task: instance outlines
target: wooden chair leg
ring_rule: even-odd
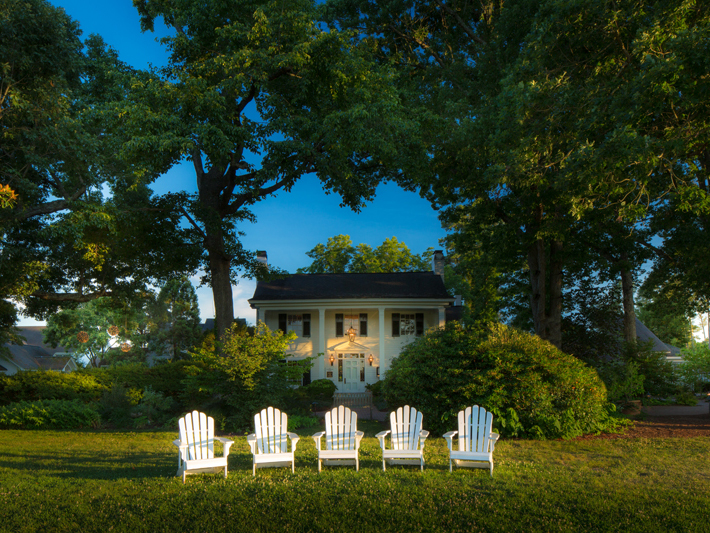
[[[383,471],[386,471],[385,460],[383,457],[383,463],[382,461],[383,467]]]

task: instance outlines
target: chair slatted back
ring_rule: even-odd
[[[356,441],[355,436],[357,429],[357,413],[342,405],[334,408],[325,414],[326,446],[326,450],[354,450]]]
[[[392,449],[397,450],[414,450],[418,449],[419,437],[422,426],[422,413],[417,411],[415,408],[405,405],[390,414],[391,432]]]
[[[278,409],[270,407],[256,414],[254,417],[256,442],[257,442],[257,453],[265,454],[272,453],[287,453],[287,438],[288,418],[286,413],[283,413]]]
[[[459,451],[487,453],[489,449],[489,443],[492,430],[492,423],[493,417],[492,413],[486,411],[485,408],[475,405],[458,412],[458,429],[459,427],[458,439]]]
[[[188,460],[197,460],[214,458],[214,419],[211,417],[207,417],[205,413],[201,413],[196,410],[179,419],[180,440],[188,444]]]

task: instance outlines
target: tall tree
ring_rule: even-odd
[[[390,2],[330,0],[330,16],[376,41],[382,60],[396,60],[400,70],[410,75],[397,77],[407,105],[425,127],[418,130],[432,161],[429,174],[407,166],[405,184],[422,186],[436,204],[443,207],[443,221],[447,226],[483,229],[482,248],[504,264],[510,257],[525,265],[529,279],[529,303],[536,333],[559,346],[561,342],[564,277],[579,259],[580,241],[574,242],[583,233],[613,260],[607,263],[623,279],[626,296],[627,336],[633,336],[632,280],[639,246],[650,247],[644,236],[634,235],[621,246],[614,225],[633,228],[646,220],[666,194],[679,197],[678,205],[697,211],[707,207],[703,161],[708,128],[702,118],[706,114],[707,56],[697,53],[707,39],[708,15],[703,2],[654,1],[586,2],[512,0],[475,3],[456,0]],[[616,241],[614,248],[606,251],[600,243]]]
[[[309,266],[297,269],[297,273],[336,273],[351,272],[355,273],[382,272],[386,273],[429,270],[432,257],[433,250],[429,249],[420,255],[412,253],[404,242],[399,242],[395,236],[386,240],[375,249],[364,243],[354,247],[350,236],[341,234],[328,239],[325,246],[321,242],[306,254],[314,260]]]
[[[187,356],[187,350],[197,345],[202,335],[197,297],[194,287],[187,277],[168,281],[160,290],[152,314],[152,319],[149,348],[159,354],[168,354],[173,361]]]
[[[183,215],[200,237],[203,250],[202,262],[214,295],[216,329],[221,334],[233,321],[232,285],[240,268],[248,274],[259,273],[259,262],[240,245],[239,222],[254,219],[248,208],[260,200],[279,191],[289,191],[302,175],[314,172],[326,187],[342,195],[343,203],[357,209],[374,194],[377,183],[390,174],[380,161],[407,157],[410,119],[396,106],[398,100],[387,69],[372,67],[368,43],[358,43],[353,34],[320,25],[314,0],[268,1],[187,0],[179,3],[154,0],[134,0],[144,30],[151,30],[158,16],[175,32],[163,40],[170,53],[168,67],[155,71],[151,79],[134,82],[132,95],[123,112],[136,138],[121,150],[126,160],[140,159],[142,153],[153,152],[165,169],[184,158],[193,164],[198,192],[195,196],[183,198]]]
[[[2,75],[0,82],[0,188],[11,191],[12,205],[0,209],[0,297],[24,302],[25,312],[43,318],[62,305],[72,305],[112,294],[123,298],[175,273],[195,269],[194,251],[183,245],[182,230],[176,226],[170,204],[160,205],[145,184],[158,175],[146,157],[139,180],[132,167],[116,157],[120,146],[130,141],[124,129],[116,125],[112,110],[126,96],[131,80],[144,74],[127,67],[96,35],[81,43],[79,26],[64,11],[43,0],[7,0],[0,4],[0,51]]]

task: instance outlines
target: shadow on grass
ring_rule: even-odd
[[[126,452],[119,455],[104,455],[93,451],[68,454],[51,454],[4,453],[0,460],[0,469],[13,470],[18,473],[23,472],[45,476],[61,478],[116,480],[121,479],[151,479],[173,475],[177,470],[177,453],[173,456],[165,453],[139,452]]]

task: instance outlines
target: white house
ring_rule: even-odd
[[[258,282],[254,295],[248,302],[257,311],[257,321],[263,321],[271,330],[294,331],[298,337],[288,351],[288,360],[317,357],[309,374],[304,375],[304,384],[317,379],[331,379],[341,392],[363,392],[366,384],[376,383],[386,372],[403,347],[431,328],[445,325],[447,310],[455,300],[447,294],[443,280],[443,253],[437,251],[434,256],[434,272],[315,274],[297,274],[267,282]]]

